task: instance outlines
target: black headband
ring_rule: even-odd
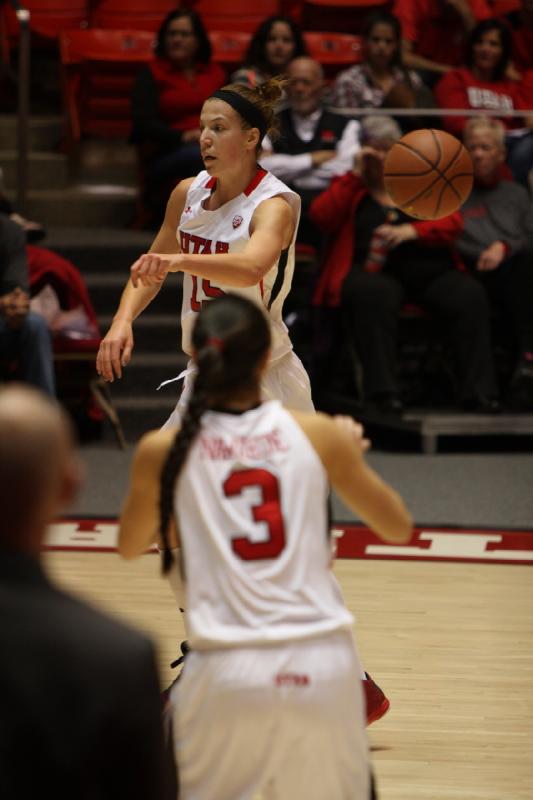
[[[262,112],[251,102],[242,95],[234,91],[221,89],[214,92],[209,99],[220,99],[227,103],[239,113],[241,117],[253,127],[258,128],[260,133],[260,142],[262,141],[268,129],[268,124]]]

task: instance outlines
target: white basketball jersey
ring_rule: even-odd
[[[275,399],[242,414],[209,411],[203,415],[201,429],[190,450],[176,489],[174,506],[183,550],[187,597],[187,628],[192,648],[202,650],[265,644],[313,637],[351,626],[354,619],[346,607],[330,568],[331,554],[328,538],[328,478],[321,461],[302,430]]]
[[[264,308],[270,320],[272,340],[272,360],[278,359],[293,348],[282,318],[283,303],[290,289],[294,270],[295,241],[300,212],[300,197],[270,173],[259,167],[256,175],[244,192],[215,210],[207,210],[202,206],[216,186],[216,180],[205,171],[199,173],[189,188],[177,232],[181,252],[199,254],[229,253],[242,251],[250,239],[250,222],[257,206],[266,199],[280,195],[286,198],[291,205],[295,221],[295,231],[290,245],[280,256],[257,286],[238,288],[212,284],[209,280],[184,273],[181,321],[182,331],[182,349],[191,356],[191,335],[195,320],[203,302],[228,292],[244,295]]]

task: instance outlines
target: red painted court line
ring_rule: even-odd
[[[386,545],[369,528],[351,523],[338,523],[333,529],[337,547],[337,557],[344,559],[361,559],[460,562],[467,563],[533,565],[533,531],[523,531],[496,529],[475,529],[428,526],[417,527],[408,545]],[[44,549],[49,551],[116,552],[117,519],[102,518],[88,519],[60,519],[50,528]],[[155,547],[149,552],[157,552]]]

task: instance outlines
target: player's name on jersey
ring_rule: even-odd
[[[479,563],[533,564],[533,531],[493,530],[481,529],[417,528],[410,543],[406,545],[386,545],[371,531],[365,527],[348,523],[336,525],[333,531],[337,544],[337,557],[347,559],[375,559],[472,562]],[[116,519],[69,519],[58,521],[49,527],[45,543],[45,550],[109,552],[116,550],[118,529]],[[154,546],[150,552],[157,552]]]

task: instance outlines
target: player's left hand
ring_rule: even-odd
[[[404,242],[416,239],[418,236],[417,232],[413,225],[408,223],[397,225],[383,224],[378,227],[375,232],[379,234],[384,244],[387,249],[392,249]]]
[[[162,283],[169,272],[177,271],[176,262],[176,256],[164,254],[150,253],[145,253],[131,265],[130,276],[133,285],[135,289],[139,284],[143,286],[154,286]]]
[[[491,271],[497,269],[505,258],[506,252],[506,248],[502,241],[495,241],[480,254],[476,266],[478,271]]]

